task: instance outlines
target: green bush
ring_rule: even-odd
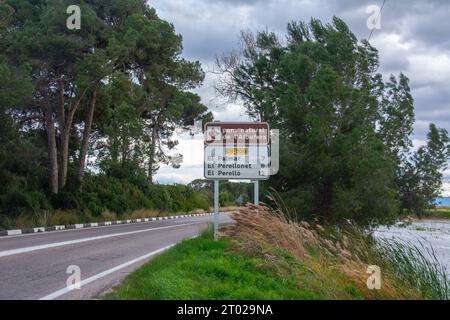
[[[51,201],[52,205],[54,208],[63,209],[81,209],[80,200],[78,196],[79,195],[69,192],[65,191],[58,194],[56,194],[51,197]]]
[[[31,213],[33,214],[41,210],[49,209],[51,207],[49,202],[45,193],[38,191],[31,191],[12,189],[13,190],[8,190],[6,194],[0,196],[0,200],[1,210],[5,215],[14,216],[14,217],[19,215],[22,213]]]
[[[35,217],[47,212],[55,212],[56,216],[64,212],[70,212],[70,221],[74,220],[73,216],[78,215],[79,219],[85,221],[89,220],[86,215],[87,212],[94,220],[101,216],[104,211],[112,212],[120,216],[138,210],[153,210],[163,212],[187,212],[199,209],[208,210],[211,204],[207,197],[202,193],[195,191],[192,187],[183,185],[172,185],[172,186],[152,184],[140,175],[136,175],[128,179],[129,173],[119,171],[113,176],[104,174],[86,175],[81,186],[68,186],[61,193],[51,196],[42,191],[30,191],[22,190],[18,187],[13,188],[4,194],[0,194],[0,228],[9,228],[16,225],[20,215],[21,224],[33,224]],[[124,174],[121,179],[119,173]],[[58,217],[53,218],[57,221]]]
[[[219,202],[221,206],[232,206],[236,204],[236,200],[235,199],[231,193],[227,191],[225,191],[219,193]]]
[[[90,209],[95,216],[99,216],[103,211],[108,210],[119,214],[143,208],[148,209],[155,209],[155,204],[135,185],[125,180],[109,177],[105,175],[87,177],[83,185],[83,192],[79,193],[83,207]]]
[[[99,216],[106,210],[116,213],[120,215],[137,210],[142,209],[157,210],[165,212],[186,212],[201,209],[207,210],[210,206],[208,200],[190,187],[182,185],[174,185],[170,186],[164,185],[151,184],[147,181],[145,185],[138,186],[126,179],[122,179],[102,174],[86,176],[81,190],[71,191],[66,191],[52,197],[52,204],[55,209],[68,210],[76,210],[81,211],[87,208],[95,216]]]
[[[171,186],[167,186],[169,192],[172,199],[172,203],[171,212],[192,211],[196,209],[201,209],[208,210],[210,206],[209,205],[207,200],[195,192],[191,187],[183,185],[175,185]]]
[[[154,203],[155,207],[156,208],[162,211],[171,211],[172,205],[172,199],[167,187],[165,186],[158,185],[152,184],[153,185],[148,185],[146,189],[146,196]]]

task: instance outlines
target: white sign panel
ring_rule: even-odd
[[[263,180],[270,178],[270,163],[269,126],[265,123],[222,123],[210,123],[206,125],[205,131],[204,174],[206,179],[223,180],[237,179],[252,180]]]
[[[269,146],[223,146],[211,145],[205,147],[205,177],[208,179],[219,179],[223,180],[232,179],[268,179],[270,175],[270,167]]]

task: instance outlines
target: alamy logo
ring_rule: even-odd
[[[367,7],[366,12],[367,14],[371,14],[367,20],[367,28],[370,30],[378,29],[377,30],[381,29],[381,9],[379,6],[375,5],[371,5]]]
[[[81,270],[79,266],[75,265],[70,265],[67,269],[66,273],[71,275],[70,276],[67,280],[66,284],[68,289],[73,290],[73,289],[77,289],[77,290],[81,289]]]
[[[81,10],[79,6],[75,5],[72,5],[67,8],[66,12],[71,15],[67,18],[66,24],[68,29],[71,30],[80,30],[81,28]]]
[[[369,290],[380,290],[381,288],[381,271],[380,267],[372,265],[367,268],[367,269],[366,273],[370,275],[368,278],[366,283]]]

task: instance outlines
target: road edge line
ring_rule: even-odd
[[[80,288],[102,278],[136,263],[161,253],[175,246],[178,243],[175,243],[170,245],[154,251],[129,261],[117,266],[104,271],[100,273],[90,277],[80,282]],[[68,286],[68,287],[61,289],[43,297],[38,300],[53,300],[62,296],[76,289],[74,286]]]

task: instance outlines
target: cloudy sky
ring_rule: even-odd
[[[288,21],[309,21],[312,16],[327,23],[335,15],[345,20],[359,39],[368,38],[370,31],[367,26],[367,21],[374,12],[369,10],[369,6],[382,6],[383,0],[197,0],[151,0],[149,4],[156,9],[160,17],[174,24],[176,31],[183,36],[184,57],[200,61],[207,75],[204,85],[196,91],[213,112],[216,119],[222,121],[233,120],[237,121],[248,120],[240,106],[228,104],[215,95],[214,86],[215,77],[212,73],[215,56],[237,48],[239,30],[268,30],[283,35]],[[450,36],[450,0],[387,0],[381,15],[381,29],[374,31],[370,42],[380,51],[381,71],[385,77],[403,72],[410,78],[413,95],[415,99],[416,119],[414,141],[416,146],[423,144],[429,124],[433,122],[450,131]],[[187,182],[202,177],[202,136],[181,138],[178,150],[185,158],[182,168],[177,170],[162,166],[157,178],[160,183]],[[445,194],[450,196],[450,171],[446,171]]]

